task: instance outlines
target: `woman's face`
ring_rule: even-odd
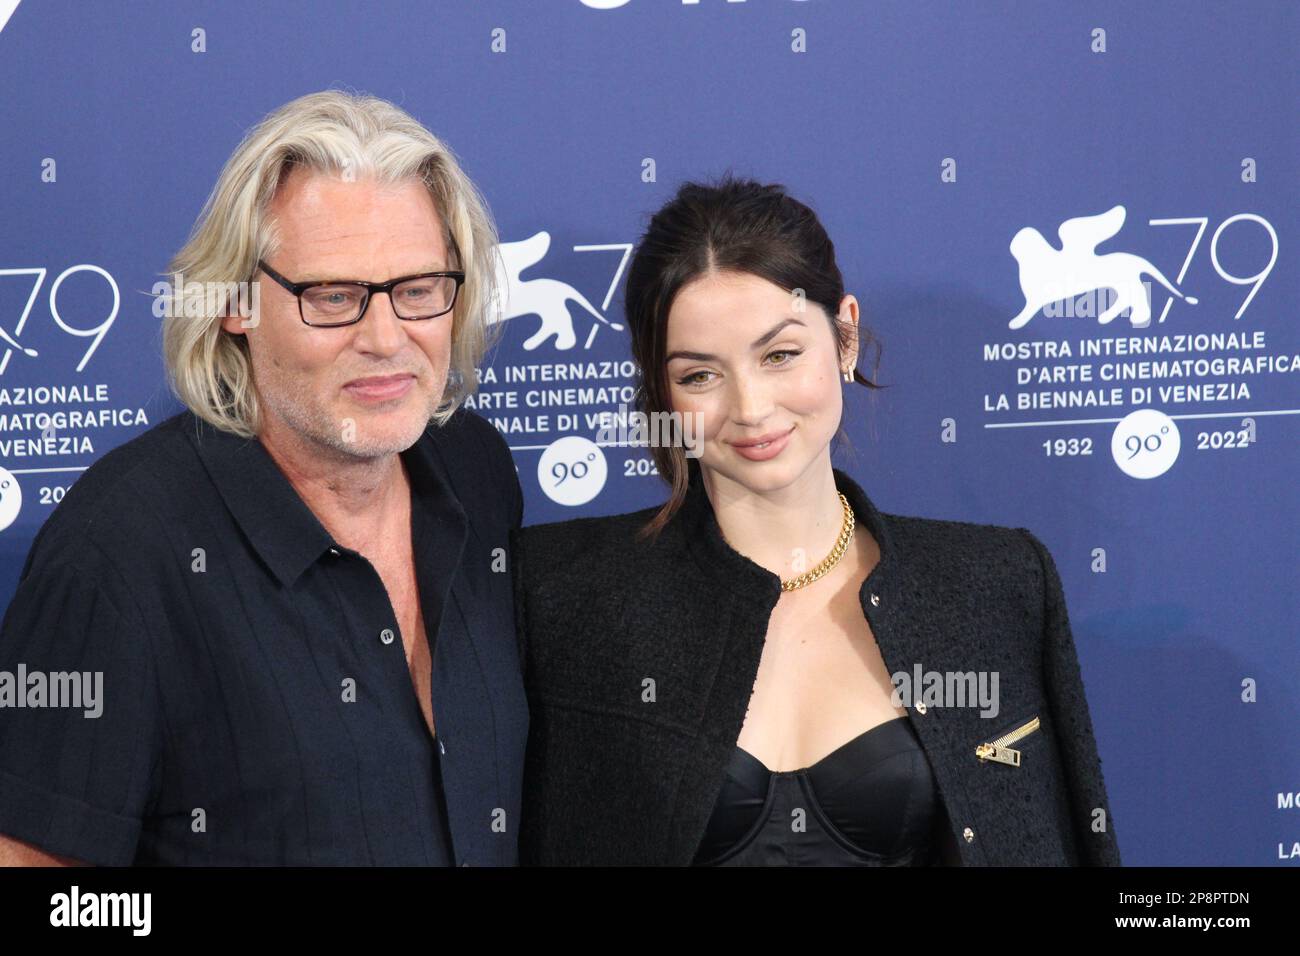
[[[748,273],[724,272],[703,276],[680,289],[668,316],[666,359],[671,410],[684,414],[695,413],[702,445],[700,464],[711,479],[726,478],[755,493],[772,492],[796,482],[827,449],[839,425],[842,409],[841,376],[856,357],[856,344],[839,359],[832,327],[820,305],[805,302],[771,282]],[[844,296],[838,318],[857,325],[859,308],[853,296]]]

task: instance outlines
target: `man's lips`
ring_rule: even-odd
[[[373,399],[386,399],[398,397],[405,394],[415,381],[415,376],[409,372],[395,375],[367,377],[353,380],[345,384],[344,388],[355,396]]]

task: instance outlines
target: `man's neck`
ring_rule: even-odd
[[[395,519],[406,513],[411,488],[403,463],[398,453],[372,459],[357,458],[313,445],[291,434],[269,427],[258,438],[297,493],[326,529],[344,547],[363,552],[379,537],[384,535]]]

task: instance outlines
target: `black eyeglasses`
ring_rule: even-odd
[[[459,289],[465,281],[464,271],[439,271],[395,278],[385,283],[374,283],[361,280],[292,282],[259,259],[258,267],[298,299],[301,321],[312,327],[336,327],[357,323],[363,318],[371,298],[376,293],[388,293],[397,318],[408,321],[418,321],[437,317],[453,310]]]

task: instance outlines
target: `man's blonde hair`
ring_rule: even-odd
[[[246,338],[223,330],[221,319],[234,305],[228,298],[206,296],[202,289],[254,280],[258,259],[274,255],[277,240],[266,210],[283,179],[294,167],[393,183],[415,178],[427,187],[442,220],[448,252],[460,260],[447,266],[463,270],[467,277],[453,310],[452,350],[447,388],[433,420],[441,426],[477,387],[476,369],[488,348],[498,296],[496,272],[497,234],[488,206],[461,168],[451,149],[401,108],[376,97],[326,90],[303,96],[275,110],[249,131],[225,165],[187,241],[168,266],[169,274],[181,273],[183,288],[172,288],[163,322],[163,354],[169,380],[178,397],[199,417],[224,430],[249,438],[257,434],[260,415]]]

